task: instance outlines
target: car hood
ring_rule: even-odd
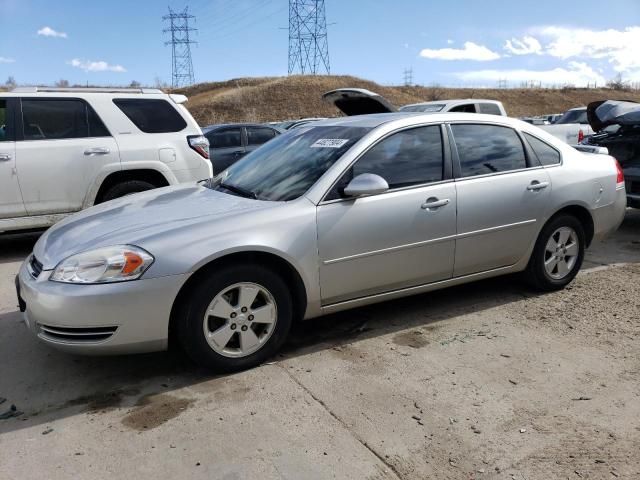
[[[342,88],[327,92],[322,95],[323,100],[333,105],[348,116],[367,114],[384,113],[396,112],[398,109],[383,97],[376,93],[365,89],[357,88]]]
[[[157,189],[119,199],[93,207],[71,216],[51,228],[39,239],[34,248],[34,254],[46,270],[52,269],[62,260],[74,254],[105,246],[128,244],[144,247],[147,242],[176,229],[181,231],[194,225],[264,209],[272,208],[282,202],[260,201],[226,194],[198,185],[180,185]]]
[[[597,132],[611,125],[640,125],[640,104],[635,102],[627,101],[607,100],[605,101],[598,101],[590,103],[587,107],[587,115],[589,123],[593,130]]]

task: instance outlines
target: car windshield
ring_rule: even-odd
[[[586,109],[581,109],[579,110],[570,110],[564,113],[554,124],[573,124],[577,123],[582,124],[588,124]]]
[[[211,188],[234,194],[263,200],[280,201],[292,200],[304,194],[336,161],[371,129],[360,127],[326,126],[309,126],[291,130],[268,142],[222,172],[211,183]]]
[[[445,104],[420,104],[416,105],[410,105],[402,107],[398,110],[406,112],[423,112],[427,113],[440,112],[444,108]]]

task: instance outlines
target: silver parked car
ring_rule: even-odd
[[[75,215],[54,226],[41,237],[20,270],[17,281],[19,300],[28,326],[40,340],[55,347],[78,353],[131,353],[165,349],[172,337],[198,362],[213,369],[230,371],[254,366],[264,361],[283,344],[292,322],[363,305],[523,270],[533,286],[543,290],[561,289],[579,272],[586,246],[616,229],[625,215],[625,184],[618,165],[610,156],[581,153],[532,125],[505,117],[458,113],[437,115],[394,113],[327,120],[289,131],[257,149],[206,184],[163,188],[108,202]]]

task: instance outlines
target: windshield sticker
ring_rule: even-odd
[[[339,148],[345,145],[349,140],[347,139],[342,139],[322,138],[324,139],[319,139],[310,146],[310,148]]]

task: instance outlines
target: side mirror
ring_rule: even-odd
[[[389,189],[389,185],[385,179],[378,175],[370,173],[363,173],[352,179],[344,189],[344,194],[350,197],[354,197],[377,194],[385,192]]]

